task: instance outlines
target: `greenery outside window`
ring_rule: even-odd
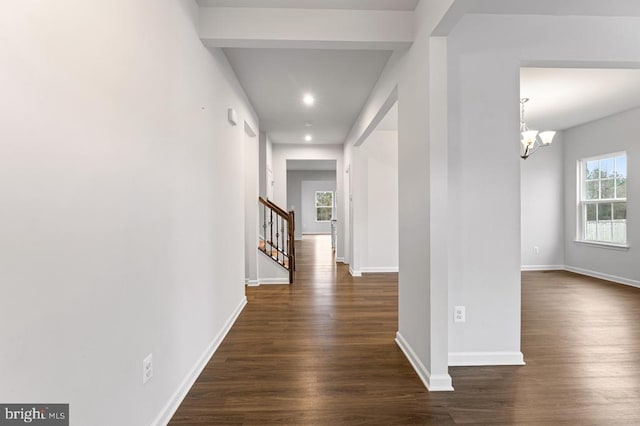
[[[334,193],[331,191],[316,191],[315,194],[316,222],[326,222],[331,221],[333,215],[334,197]]]
[[[617,153],[597,157],[587,158],[580,161],[581,178],[580,183],[580,209],[581,225],[579,240],[619,245],[626,245],[627,241],[627,160],[626,153]]]

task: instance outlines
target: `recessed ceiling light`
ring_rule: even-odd
[[[304,139],[306,139],[304,140],[308,142],[312,141],[313,138],[312,137],[310,134],[307,134]]]
[[[305,94],[303,98],[304,105],[311,106],[315,103],[315,98],[310,94]]]

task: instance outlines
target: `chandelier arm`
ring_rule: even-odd
[[[536,141],[531,147],[527,146],[527,148],[524,154],[520,156],[526,160],[529,157],[536,153],[537,149],[538,151],[542,145],[536,139]]]

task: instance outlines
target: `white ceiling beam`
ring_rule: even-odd
[[[208,7],[200,7],[199,36],[205,45],[211,47],[237,47],[254,48],[258,47],[287,48],[360,49],[392,50],[409,48],[413,42],[414,30],[413,11],[339,10]]]
[[[445,15],[435,29],[432,35],[437,36],[447,36],[465,14],[530,15],[574,16],[635,17],[640,16],[640,1],[636,0],[481,0],[455,0]]]

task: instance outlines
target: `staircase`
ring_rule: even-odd
[[[295,220],[295,213],[286,211],[269,200],[259,197],[259,203],[261,226],[261,234],[259,238],[258,250],[271,259],[289,272],[289,283],[292,284],[294,279],[295,263],[295,246],[294,242]]]

